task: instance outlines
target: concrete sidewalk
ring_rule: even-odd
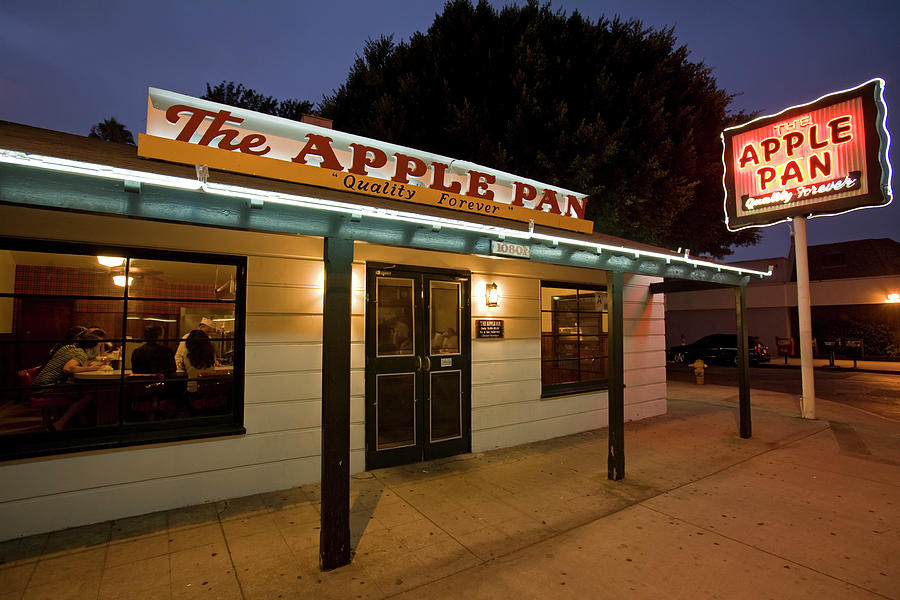
[[[623,598],[900,598],[900,425],[821,399],[817,404],[818,421],[800,420],[796,396],[753,390],[753,439],[737,438],[737,389],[669,383],[670,414],[626,426],[626,479],[617,483],[606,480],[606,429],[518,447],[362,474],[351,479],[351,529],[355,554],[351,565],[326,573],[317,571],[318,486],[309,486],[94,525],[0,544],[0,598],[292,598],[305,596],[331,598]]]

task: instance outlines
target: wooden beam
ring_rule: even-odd
[[[350,560],[349,500],[350,446],[350,346],[353,240],[327,236],[324,241],[324,259],[325,271],[323,309],[322,394],[321,518],[319,564],[321,569],[329,570],[348,564]]]
[[[725,288],[734,286],[726,284],[704,281],[694,281],[682,279],[667,279],[664,281],[650,284],[650,293],[653,294],[692,291],[696,291]]]
[[[608,408],[609,430],[608,463],[608,478],[612,480],[620,480],[624,478],[625,470],[624,443],[624,354],[623,299],[624,277],[622,271],[613,271],[608,277],[611,300],[609,324],[609,351]]]
[[[266,202],[255,208],[245,199],[191,190],[176,189],[144,182],[138,194],[124,190],[122,183],[89,176],[0,163],[0,202],[47,208],[109,214],[167,222],[180,222],[218,227],[350,239],[386,245],[468,254],[490,255],[491,234],[447,227],[437,230],[404,220],[364,215],[358,217],[317,208]],[[728,269],[683,264],[674,259],[639,256],[624,249],[598,252],[591,249],[563,242],[554,248],[537,242],[530,244],[532,262],[636,273],[666,278],[662,284],[654,284],[654,293],[677,290],[665,288],[675,279],[726,285],[739,285],[745,276]],[[349,203],[355,201],[352,195],[326,190],[311,190],[303,185],[283,188],[292,193],[308,193],[318,197]],[[273,186],[282,189],[276,181],[236,179],[248,185]]]
[[[750,401],[748,334],[746,311],[746,284],[735,288],[737,339],[737,353],[739,377],[739,423],[740,437],[747,439],[752,436]]]

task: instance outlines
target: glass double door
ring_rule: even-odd
[[[470,450],[470,350],[469,275],[464,274],[391,265],[380,267],[370,266],[367,272],[366,353],[366,465],[368,469],[404,464],[459,454]]]

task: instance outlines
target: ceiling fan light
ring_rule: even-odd
[[[96,256],[98,263],[104,266],[111,267],[117,267],[122,265],[126,262],[124,257],[100,256]]]

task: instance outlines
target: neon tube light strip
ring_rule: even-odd
[[[204,183],[194,180],[84,162],[0,149],[0,162],[29,167],[123,181],[133,181],[192,191],[200,191],[221,196],[336,212],[352,216],[359,215],[436,227],[468,231],[484,235],[577,246],[600,254],[604,252],[626,254],[664,260],[669,264],[673,261],[694,266],[734,272],[740,275],[771,276],[772,270],[765,272],[694,259],[684,256],[603,244],[589,241],[475,223],[394,210],[356,205],[342,202],[214,183]]]

